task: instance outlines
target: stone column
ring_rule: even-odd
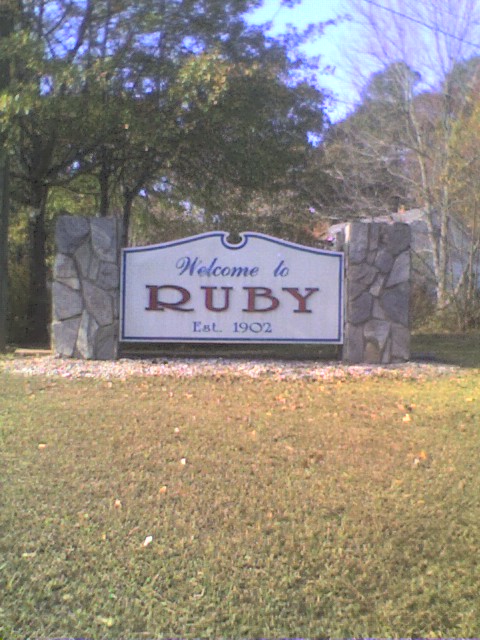
[[[117,218],[85,218],[69,216],[60,216],[56,226],[56,243],[57,253],[54,268],[52,292],[53,303],[52,344],[55,355],[67,357],[77,357],[87,359],[116,359],[118,351],[121,223]]]
[[[343,359],[350,363],[368,363],[387,364],[407,361],[410,356],[409,304],[410,294],[410,227],[403,223],[376,223],[354,222],[346,225],[343,239],[346,265],[345,332]]]

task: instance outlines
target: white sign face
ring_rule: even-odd
[[[315,249],[256,233],[244,233],[240,244],[232,245],[227,242],[228,233],[211,232],[159,245],[123,249],[122,259],[120,340],[135,342],[213,342],[326,343],[339,344],[343,342],[343,254]]]

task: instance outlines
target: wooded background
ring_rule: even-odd
[[[476,266],[479,251],[480,103],[479,6],[472,0],[382,1],[389,11],[379,11],[374,2],[350,0],[364,27],[361,56],[352,49],[352,64],[363,61],[353,74],[362,83],[358,105],[339,123],[328,120],[335,97],[322,90],[319,61],[306,57],[301,46],[324,31],[321,23],[272,38],[266,27],[247,23],[247,13],[263,3],[257,0],[0,0],[0,351],[9,342],[35,344],[48,343],[50,271],[52,267],[54,221],[59,214],[118,216],[124,220],[124,245],[160,242],[207,230],[258,231],[315,246],[332,222],[416,208],[425,210],[433,245],[436,289],[430,309],[452,313],[461,329],[480,324]],[[470,240],[464,275],[454,288],[448,280],[449,218],[463,224]],[[366,59],[375,59],[377,70],[372,73]]]

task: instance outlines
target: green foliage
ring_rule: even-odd
[[[412,329],[415,330],[419,329],[429,323],[435,315],[435,304],[434,297],[431,290],[426,285],[419,283],[413,283],[411,288],[410,301],[410,321]]]
[[[450,333],[478,331],[480,324],[480,293],[477,291],[472,294],[469,291],[467,296],[464,291],[458,291],[447,307],[439,310],[435,308],[431,298],[424,297],[422,302],[418,301],[416,306],[413,307],[413,312],[417,311],[415,321],[413,325],[415,330],[425,333]]]
[[[170,202],[164,197],[157,198],[155,194],[150,194],[142,198],[138,198],[135,205],[135,211],[132,221],[130,237],[131,246],[140,246],[168,241],[197,234],[207,230],[202,214],[189,207],[182,207],[177,203]]]
[[[134,4],[127,1],[80,4],[51,0],[43,6],[32,0],[24,6],[18,22],[21,27],[3,47],[14,58],[11,89],[4,97],[3,125],[10,133],[12,150],[20,151],[14,173],[19,181],[15,192],[22,201],[38,206],[38,187],[53,189],[71,182],[80,173],[97,177],[102,216],[110,212],[110,197],[122,200],[126,223],[134,199],[146,188],[168,177],[176,186],[179,199],[199,200],[196,204],[217,213],[226,206],[219,201],[224,191],[242,192],[242,198],[231,198],[228,208],[244,208],[250,191],[257,196],[300,164],[311,133],[320,133],[324,125],[322,94],[298,80],[298,57],[293,64],[288,58],[294,54],[281,40],[268,39],[258,27],[247,27],[243,15],[260,2],[248,0],[226,4],[211,0],[199,4],[184,0],[154,9],[147,0]],[[57,44],[66,33],[70,34],[64,47]],[[36,11],[40,17],[36,22],[31,17]],[[296,46],[291,38],[287,45]]]
[[[9,297],[8,302],[7,334],[10,343],[17,344],[24,344],[28,334],[29,325],[28,312],[29,272],[28,247],[28,214],[24,211],[13,216],[10,224],[8,249],[9,253],[8,288]]]
[[[68,184],[54,188],[50,191],[47,210],[48,217],[53,223],[56,216],[66,213],[73,215],[87,217],[98,215],[99,209],[99,196],[96,179],[92,176],[86,175],[79,175]]]
[[[324,124],[323,117],[317,106],[322,98],[319,92],[305,85],[298,86],[294,92],[269,76],[261,68],[247,76],[239,76],[231,85],[219,104],[219,111],[212,113],[212,118],[200,123],[187,139],[188,148],[196,149],[194,154],[187,153],[179,159],[180,173],[187,181],[187,188],[194,202],[205,210],[208,215],[222,218],[231,213],[246,213],[249,202],[258,205],[262,195],[269,196],[280,191],[286,191],[294,185],[295,176],[300,173],[306,161],[308,149],[307,132],[320,132]]]
[[[308,145],[308,134],[320,132],[324,126],[322,94],[301,81],[301,60],[292,49],[304,40],[299,37],[282,40],[267,37],[260,27],[247,26],[245,13],[261,4],[259,0],[206,1],[180,0],[153,4],[150,0],[101,0],[97,1],[27,0],[16,7],[16,28],[14,34],[0,43],[0,59],[11,61],[11,84],[0,96],[0,130],[6,134],[11,157],[12,197],[17,206],[28,206],[32,211],[29,254],[31,259],[29,299],[38,294],[37,317],[29,318],[32,327],[46,324],[47,284],[51,223],[59,211],[105,215],[121,215],[127,233],[147,194],[154,192],[162,210],[181,211],[183,203],[188,203],[212,224],[230,212],[246,217],[250,201],[287,187],[285,176],[300,171]],[[167,232],[184,227],[182,221]]]

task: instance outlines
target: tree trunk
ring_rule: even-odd
[[[30,276],[28,306],[28,340],[31,345],[45,346],[49,345],[50,298],[47,283],[46,250],[46,236],[45,221],[48,187],[41,185],[37,190],[34,209],[29,224],[29,238],[30,248],[29,252],[30,262]]]
[[[7,315],[8,293],[8,237],[9,215],[9,173],[8,158],[4,143],[4,136],[0,136],[0,354],[6,350],[7,338]],[[0,7],[0,41],[10,35],[13,30],[13,8],[2,3]],[[8,61],[3,61],[0,66],[0,92],[9,87],[10,77],[10,65]]]
[[[9,181],[8,160],[7,155],[4,150],[0,147],[0,354],[6,350],[7,342],[7,323],[8,301],[8,237],[9,215]]]
[[[437,290],[437,308],[441,310],[445,308],[449,302],[448,263],[448,252],[449,246],[448,223],[449,214],[448,203],[448,195],[444,198],[442,210],[439,212],[440,220],[440,227],[438,241],[438,262],[439,266]]]
[[[128,245],[129,228],[132,208],[134,197],[133,193],[129,190],[124,193],[123,211],[122,224],[122,247],[127,247]]]
[[[109,181],[110,173],[108,163],[108,154],[104,146],[101,150],[101,160],[99,177],[100,197],[100,209],[99,214],[102,218],[108,216],[109,208]]]

